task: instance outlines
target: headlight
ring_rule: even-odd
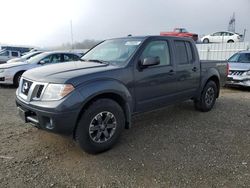
[[[3,73],[5,70],[6,69],[0,69],[0,73]]]
[[[46,88],[43,95],[41,100],[44,101],[54,101],[59,100],[66,96],[74,90],[74,86],[73,86],[70,84],[49,84]]]

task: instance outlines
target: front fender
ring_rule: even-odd
[[[83,101],[80,108],[84,109],[84,106],[90,101],[96,97],[97,97],[104,94],[115,94],[122,98],[125,103],[125,112],[127,123],[128,126],[125,127],[129,128],[131,124],[131,117],[133,110],[133,100],[131,92],[124,84],[116,80],[112,79],[104,79],[100,80],[97,80],[89,82],[91,83],[86,83],[81,85],[77,87],[77,91],[79,92],[82,97]]]

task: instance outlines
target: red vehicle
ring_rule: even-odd
[[[160,35],[163,36],[172,36],[183,37],[187,37],[191,38],[195,41],[199,40],[198,39],[198,34],[193,33],[189,33],[185,28],[175,28],[174,31],[170,32],[161,32]]]

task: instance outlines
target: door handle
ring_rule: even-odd
[[[197,70],[197,67],[193,67],[192,70],[194,72],[198,71]]]

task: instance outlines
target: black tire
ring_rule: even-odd
[[[14,77],[14,78],[13,82],[15,87],[18,87],[19,85],[20,80],[22,75],[24,72],[18,72]]]
[[[218,89],[216,83],[213,81],[209,81],[205,86],[201,94],[200,99],[194,101],[195,107],[198,110],[203,112],[207,112],[211,110],[213,107],[215,103],[216,99],[218,95]]]
[[[104,98],[103,99],[99,99],[95,101],[85,109],[76,128],[75,137],[76,141],[77,141],[82,149],[88,153],[94,154],[102,152],[111,149],[115,144],[118,140],[122,131],[125,126],[125,118],[124,113],[120,105],[113,100]],[[109,125],[114,126],[115,124],[115,129],[106,127]],[[105,123],[105,119],[109,116],[110,119]],[[106,137],[105,133],[109,134],[109,137]],[[105,126],[105,130],[103,130],[104,128]]]
[[[203,43],[209,43],[209,39],[205,38],[203,41]]]
[[[227,43],[234,43],[234,41],[232,40],[228,40]]]

